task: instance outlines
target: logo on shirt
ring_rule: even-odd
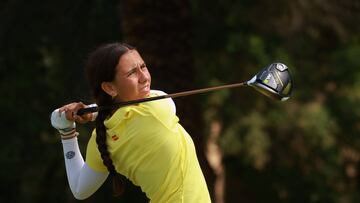
[[[111,137],[113,141],[115,141],[119,139],[117,135],[114,135]]]

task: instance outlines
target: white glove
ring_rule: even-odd
[[[67,135],[75,133],[75,131],[76,125],[74,121],[70,121],[66,119],[65,114],[65,112],[60,113],[59,110],[60,109],[57,109],[53,111],[51,115],[51,122],[52,126],[60,132],[60,134],[65,135]]]

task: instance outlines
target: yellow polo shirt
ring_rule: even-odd
[[[190,136],[178,122],[179,120],[175,113],[172,99],[163,99],[120,108],[108,119],[104,123],[107,128],[107,142],[109,151],[115,167],[117,171],[125,176],[136,185],[141,187],[142,190],[153,203],[175,203],[179,202],[186,203],[207,203],[211,202],[207,186],[196,155],[194,144]],[[97,134],[94,130],[88,144],[87,149],[86,162],[93,170],[100,171],[107,171],[106,167],[104,166],[95,140]],[[158,96],[166,93],[152,90],[150,96]]]

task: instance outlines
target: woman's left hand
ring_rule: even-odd
[[[75,113],[80,109],[88,107],[87,106],[81,102],[74,102],[69,104],[62,106],[64,107],[59,108],[59,113],[65,112],[65,116],[67,120],[72,121],[83,124],[93,120],[93,114],[85,114],[80,116]]]

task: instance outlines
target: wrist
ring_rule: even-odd
[[[61,139],[64,140],[71,139],[75,137],[77,137],[78,133],[76,130],[76,128],[69,128],[65,129],[60,129],[58,130],[61,136]]]
[[[76,131],[74,128],[74,132],[68,134],[64,134],[60,133],[61,135],[61,139],[63,140],[67,140],[75,138],[80,134],[77,132]]]

